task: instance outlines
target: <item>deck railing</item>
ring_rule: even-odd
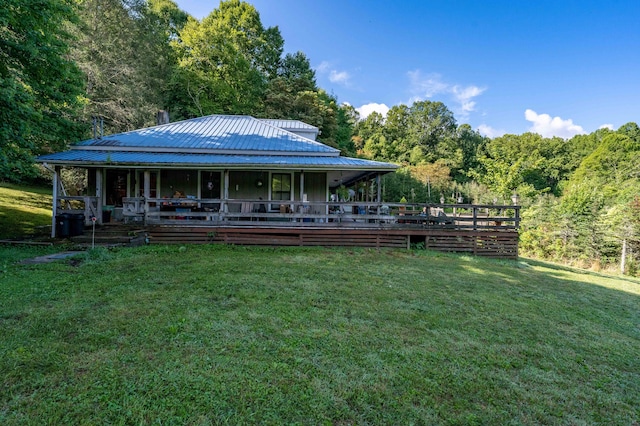
[[[58,204],[56,207],[56,215],[67,214],[84,214],[84,224],[89,226],[92,222],[92,217],[98,218],[99,206],[98,201],[99,201],[98,197],[92,196],[58,196]]]
[[[180,198],[176,199],[131,197],[123,199],[123,215],[127,221],[142,221],[147,224],[212,225],[220,224],[243,226],[342,226],[365,227],[425,227],[481,230],[485,229],[518,230],[520,217],[520,207],[511,205],[440,204],[424,203],[387,203],[365,202],[271,201],[256,199],[210,199]]]

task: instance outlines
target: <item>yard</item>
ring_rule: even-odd
[[[32,265],[17,262],[57,248],[14,248],[0,245],[0,423],[5,424],[485,424],[637,424],[640,411],[640,281],[572,270],[527,260],[500,261],[422,251],[282,248],[278,249],[204,245],[200,246],[152,246],[111,250],[95,249],[68,260]]]

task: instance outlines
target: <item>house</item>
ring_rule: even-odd
[[[97,137],[74,144],[69,150],[41,156],[36,160],[52,170],[54,175],[53,236],[56,232],[55,220],[63,212],[82,213],[86,225],[95,219],[98,224],[109,221],[137,221],[147,224],[192,220],[223,222],[234,220],[283,220],[292,218],[327,223],[333,211],[330,201],[346,197],[353,201],[381,203],[381,176],[397,169],[394,164],[341,156],[339,150],[316,141],[319,129],[299,121],[258,119],[250,116],[211,115],[123,133]],[[66,194],[60,184],[60,171],[63,166],[87,169],[87,193],[80,196]],[[353,214],[362,206],[354,206]]]

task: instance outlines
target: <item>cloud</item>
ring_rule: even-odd
[[[329,62],[325,61],[323,61],[316,67],[316,71],[319,73],[325,73],[329,71],[330,67],[330,66]]]
[[[350,82],[351,76],[347,71],[341,71],[337,70],[327,61],[322,61],[316,68],[316,72],[321,75],[327,75],[330,82],[338,84],[345,86],[349,86]]]
[[[355,109],[360,115],[360,119],[364,119],[368,116],[373,112],[378,112],[384,117],[385,117],[390,108],[386,104],[370,103],[369,104],[363,105]]]
[[[474,111],[476,102],[471,100],[484,92],[487,88],[480,88],[476,86],[472,86],[462,87],[456,85],[451,88],[451,90],[454,96],[461,106],[463,111],[468,112]]]
[[[614,128],[613,124],[604,124],[600,126],[599,129],[605,129],[605,128],[610,130],[614,130]]]
[[[586,133],[582,127],[573,123],[571,119],[564,120],[559,117],[552,117],[547,114],[538,114],[534,111],[528,108],[525,112],[525,119],[533,123],[529,130],[532,132],[537,133],[544,137],[551,137],[556,136],[567,139],[579,134],[584,134]]]
[[[409,90],[412,95],[412,101],[418,101],[427,98],[431,98],[437,95],[448,95],[451,100],[457,104],[453,111],[464,117],[468,116],[470,112],[475,111],[476,103],[473,99],[482,94],[487,88],[473,85],[466,86],[462,86],[458,84],[453,84],[443,81],[442,75],[435,73],[425,75],[419,70],[407,72],[410,82],[410,88]]]
[[[478,132],[484,136],[491,138],[494,138],[502,136],[507,133],[506,132],[506,131],[499,129],[495,129],[487,125],[483,124],[479,126],[478,127]]]
[[[422,96],[429,98],[439,94],[447,92],[449,85],[441,81],[441,76],[435,73],[423,76],[420,70],[410,71],[408,73],[410,81],[410,91],[415,96]]]
[[[341,71],[339,72],[335,70],[331,70],[329,74],[329,80],[334,83],[341,84],[345,85],[349,83],[350,77],[349,73],[345,71]]]

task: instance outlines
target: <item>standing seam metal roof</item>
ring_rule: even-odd
[[[177,152],[198,149],[232,151],[270,151],[300,153],[314,153],[330,155],[339,155],[339,150],[272,125],[267,122],[248,116],[212,115],[133,131],[105,136],[101,138],[82,141],[72,148],[81,149],[88,147],[108,147],[119,148],[123,150],[137,150],[154,148],[173,149]]]

